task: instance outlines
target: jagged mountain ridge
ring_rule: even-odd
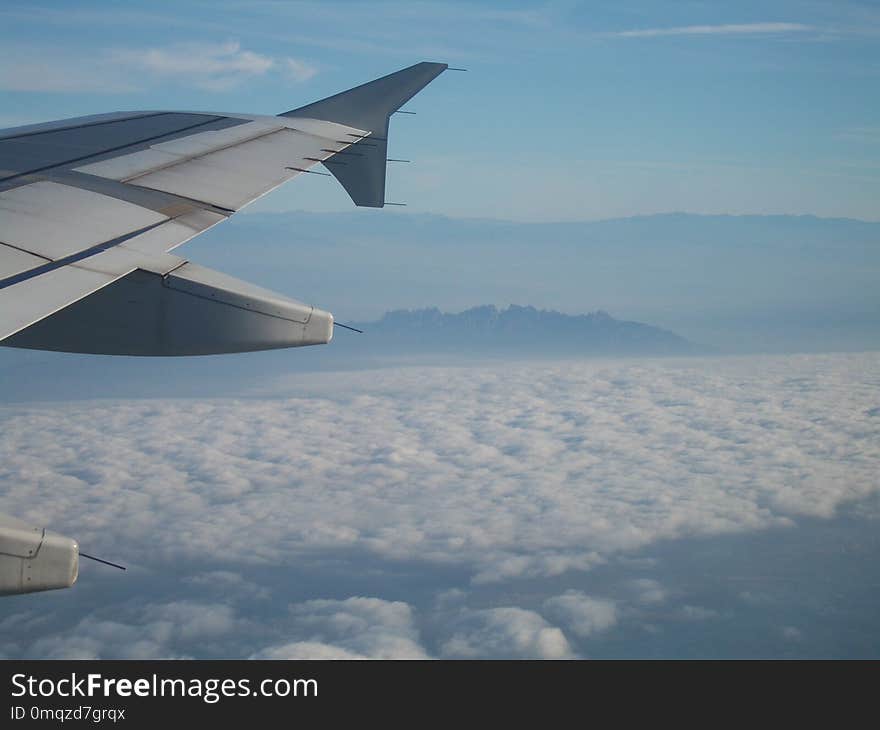
[[[542,352],[582,354],[693,354],[707,350],[669,331],[643,323],[619,320],[602,310],[582,315],[573,315],[527,306],[511,305],[503,309],[492,305],[481,305],[456,313],[446,313],[435,307],[415,310],[396,310],[388,312],[378,321],[351,325],[364,330],[371,345],[399,349],[408,348],[418,351],[442,351],[464,346],[471,351],[487,351],[500,350],[536,354]]]

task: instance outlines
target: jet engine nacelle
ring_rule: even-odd
[[[71,587],[77,579],[79,559],[79,547],[77,542],[69,538],[4,516],[0,522],[0,595],[19,594]]]
[[[329,313],[209,269],[189,263],[185,263],[166,275],[138,270],[2,341],[2,346],[114,355],[167,356],[202,355],[304,346],[329,343],[333,334],[333,316]]]

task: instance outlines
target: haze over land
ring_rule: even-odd
[[[672,333],[700,353],[866,351],[880,346],[880,224],[802,216],[699,216],[676,214],[586,223],[531,224],[366,211],[343,214],[241,214],[182,247],[177,253],[295,298],[329,309],[340,323],[362,324],[367,333],[360,335],[338,329],[330,346],[219,357],[165,360],[93,357],[0,348],[0,400],[49,400],[90,397],[220,395],[237,392],[262,379],[294,371],[372,367],[406,361],[441,364],[501,352],[520,359],[581,355],[686,354],[688,347],[635,347],[631,336],[609,347],[571,346],[582,341],[566,328],[582,314],[605,310],[614,321],[632,321]],[[397,323],[400,331],[393,335],[379,320],[389,311],[435,309],[448,314],[467,312],[477,305],[519,305],[502,318],[485,319],[508,333],[502,338],[473,340],[466,327],[438,331],[442,316]],[[555,310],[572,316],[541,321],[534,310]],[[448,320],[461,323],[489,311],[479,309]]]
[[[674,214],[582,223],[532,224],[361,211],[344,214],[287,213],[242,215],[186,246],[193,257],[332,311],[341,322],[375,320],[388,310],[433,307],[454,313],[479,305],[527,305],[576,315],[603,309],[616,318],[645,323],[673,331],[687,339],[730,352],[860,350],[880,347],[880,224],[802,216],[701,216]]]
[[[676,355],[695,354],[708,351],[672,333],[643,323],[620,321],[601,311],[574,316],[552,311],[514,305],[501,309],[492,305],[471,308],[458,314],[443,313],[436,308],[391,311],[374,323],[356,323],[359,327],[368,328],[369,336],[358,341],[344,340],[340,349],[350,352],[369,351],[380,354],[386,352],[402,355],[421,353],[456,354],[461,357],[491,354],[509,357],[612,356],[637,355]]]

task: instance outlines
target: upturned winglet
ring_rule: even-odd
[[[343,186],[357,206],[380,207],[385,206],[385,187],[389,117],[449,66],[442,63],[422,62],[327,98],[285,113],[279,116],[318,119],[342,124],[369,133],[363,137],[353,135],[354,143],[335,159],[327,158],[327,168]]]

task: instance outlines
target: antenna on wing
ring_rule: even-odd
[[[128,569],[124,566],[93,556],[84,553],[80,551],[79,554],[82,557],[116,568],[124,571]]]

